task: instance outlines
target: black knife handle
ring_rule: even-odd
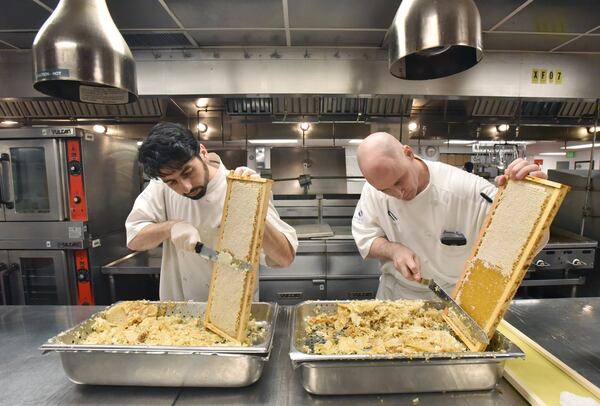
[[[201,242],[197,242],[195,246],[195,252],[199,254],[201,252],[202,248],[205,245]]]

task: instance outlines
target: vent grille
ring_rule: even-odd
[[[117,117],[162,117],[166,106],[166,102],[158,98],[141,98],[134,103],[123,105],[107,105],[89,104],[58,100],[54,99],[38,100],[0,101],[0,116],[6,118],[22,118],[43,119],[66,118],[94,118]]]
[[[272,114],[272,109],[273,103],[271,98],[228,98],[226,101],[226,112],[230,115],[268,115]]]

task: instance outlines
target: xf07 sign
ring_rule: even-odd
[[[532,68],[531,75],[531,84],[551,84],[558,85],[562,84],[564,77],[563,72],[559,69]]]

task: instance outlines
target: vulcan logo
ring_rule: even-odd
[[[51,129],[51,134],[54,135],[73,135],[73,129],[71,128],[59,128],[57,129]]]

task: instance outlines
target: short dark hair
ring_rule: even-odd
[[[177,123],[165,122],[161,122],[153,127],[150,131],[149,135],[139,148],[138,155],[138,160],[142,166],[147,176],[155,179],[160,177],[164,170],[177,170],[183,166],[186,162],[199,155],[199,144],[189,129]]]
[[[472,173],[474,166],[473,162],[469,161],[468,161],[464,163],[464,168],[467,172]]]

